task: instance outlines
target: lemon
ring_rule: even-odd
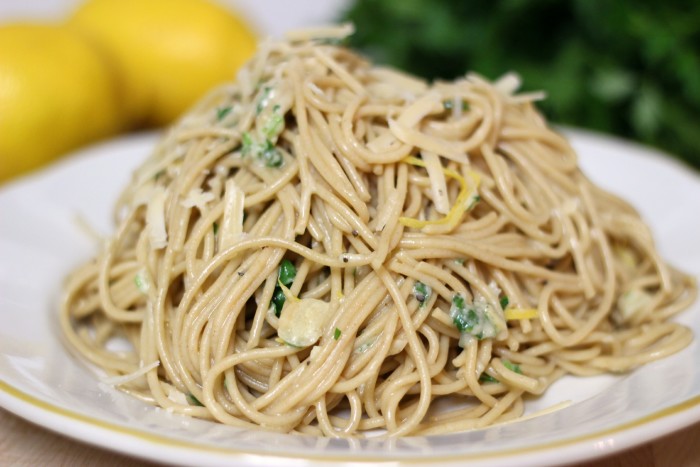
[[[45,24],[19,23],[0,27],[0,181],[37,167],[80,145],[117,132],[121,123],[118,99],[112,71],[102,55],[76,32],[64,27]]]
[[[256,44],[255,36],[240,18],[222,7],[204,0],[87,0],[73,15],[68,23],[86,32],[109,53],[121,69],[127,110],[132,121],[142,125],[163,125],[174,120],[214,85],[233,79],[238,68],[253,54]]]

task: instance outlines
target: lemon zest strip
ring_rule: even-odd
[[[531,308],[509,308],[504,311],[504,316],[506,320],[518,320],[533,319],[538,317],[538,310]]]
[[[435,220],[421,220],[403,216],[398,219],[400,223],[408,227],[419,229],[429,225],[444,225],[455,226],[460,219],[463,213],[467,210],[466,201],[471,197],[475,195],[480,182],[480,176],[475,172],[470,170],[468,173],[473,183],[473,188],[471,192],[467,183],[463,176],[456,171],[443,167],[442,170],[446,176],[456,179],[460,185],[460,191],[454,204],[447,214],[442,218]],[[420,159],[413,156],[408,156],[403,159],[403,162],[416,166],[425,167],[425,163]]]

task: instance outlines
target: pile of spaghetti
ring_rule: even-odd
[[[70,275],[60,321],[70,346],[109,375],[107,383],[168,410],[242,427],[328,436],[355,436],[377,431],[395,435],[421,435],[473,429],[522,417],[526,397],[540,394],[561,376],[622,372],[681,350],[693,339],[690,330],[668,319],[695,300],[695,281],[665,263],[655,249],[650,232],[630,205],[592,184],[579,170],[576,156],[565,139],[550,129],[532,104],[540,94],[515,94],[519,80],[511,74],[493,83],[471,74],[454,82],[428,83],[370,63],[336,43],[348,32],[342,27],[265,42],[235,82],[216,89],[170,129],[149,158],[138,169],[116,206],[117,230],[96,258]]]

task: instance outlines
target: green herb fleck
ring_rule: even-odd
[[[270,139],[266,139],[264,144],[257,143],[249,132],[245,132],[242,136],[242,149],[241,149],[243,156],[251,155],[262,161],[268,167],[279,167],[283,164],[284,160],[282,156]]]
[[[414,283],[413,292],[415,298],[420,304],[421,308],[425,306],[427,302],[430,298],[432,291],[431,287],[419,281]]]
[[[138,272],[134,277],[134,282],[137,288],[141,293],[146,294],[148,293],[149,288],[149,284],[147,280],[143,275],[143,272]]]
[[[265,122],[262,128],[262,134],[269,140],[275,140],[281,132],[283,128],[284,123],[284,119],[279,111],[275,111]]]
[[[197,406],[204,407],[204,403],[203,405],[193,394],[188,392],[186,395],[186,399],[189,404],[192,405]]]
[[[244,132],[242,136],[242,154],[245,155],[249,155],[252,153],[254,144],[253,138],[249,132]]]
[[[512,371],[518,374],[522,374],[522,372],[519,365],[513,363],[507,360],[502,360],[502,364],[511,371]]]
[[[452,110],[454,107],[454,100],[444,100],[443,103],[443,108],[446,110]],[[466,101],[462,100],[461,107],[462,111],[465,111],[469,109],[469,103]]]
[[[280,265],[278,274],[278,278],[281,283],[286,286],[290,286],[293,282],[296,275],[296,269],[294,265],[291,261],[287,259],[283,259]]]
[[[284,160],[280,153],[272,143],[269,139],[267,139],[265,145],[261,154],[261,158],[264,162],[267,167],[271,167],[276,168],[281,166]]]
[[[287,259],[283,259],[278,270],[278,282],[287,287],[292,284],[296,275],[296,269],[293,263]],[[276,316],[279,317],[284,304],[286,300],[284,293],[281,287],[277,285],[274,290],[271,302],[274,307]]]
[[[219,224],[216,222],[215,221],[212,225],[213,234],[216,236],[218,233],[219,228]]]
[[[479,339],[495,337],[497,331],[494,325],[488,316],[488,305],[483,298],[477,297],[473,303],[467,303],[461,294],[454,294],[450,310],[450,314],[453,324],[461,332],[460,347],[465,343],[464,339],[470,339],[469,335]]]
[[[275,316],[279,318],[281,314],[282,309],[286,300],[284,293],[280,287],[276,286],[274,290],[271,302],[274,308],[275,312]]]
[[[457,328],[461,332],[469,332],[473,331],[474,327],[478,325],[479,321],[478,315],[475,310],[470,308],[464,312],[455,314],[453,318],[453,323]]]
[[[340,329],[336,327],[334,331],[334,335],[333,336],[334,340],[338,340],[339,339],[341,335],[341,331]]]
[[[479,382],[484,383],[500,383],[498,382],[500,381],[487,373],[485,372],[481,374],[479,378]]]
[[[265,86],[264,88],[263,86],[262,94],[257,103],[256,108],[256,115],[259,115],[266,106],[267,106],[269,98],[270,93],[272,89],[273,88],[269,86]]]
[[[507,295],[506,297],[504,294],[504,296],[500,298],[500,305],[503,310],[505,310],[509,303],[509,299]]]
[[[470,204],[468,205],[467,210],[469,210],[473,209],[476,205],[477,203],[481,201],[481,197],[479,195],[475,195],[475,196],[471,198]]]
[[[231,106],[227,106],[225,107],[221,107],[216,110],[217,121],[221,121],[231,112],[232,108]]]

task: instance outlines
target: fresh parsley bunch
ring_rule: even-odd
[[[357,32],[349,41],[377,61],[387,63],[428,78],[450,79],[472,70],[493,80],[507,71],[517,71],[523,79],[525,90],[546,90],[548,97],[540,106],[552,121],[613,133],[658,147],[681,157],[700,169],[700,2],[640,0],[460,0],[355,0],[343,19],[355,22]]]

